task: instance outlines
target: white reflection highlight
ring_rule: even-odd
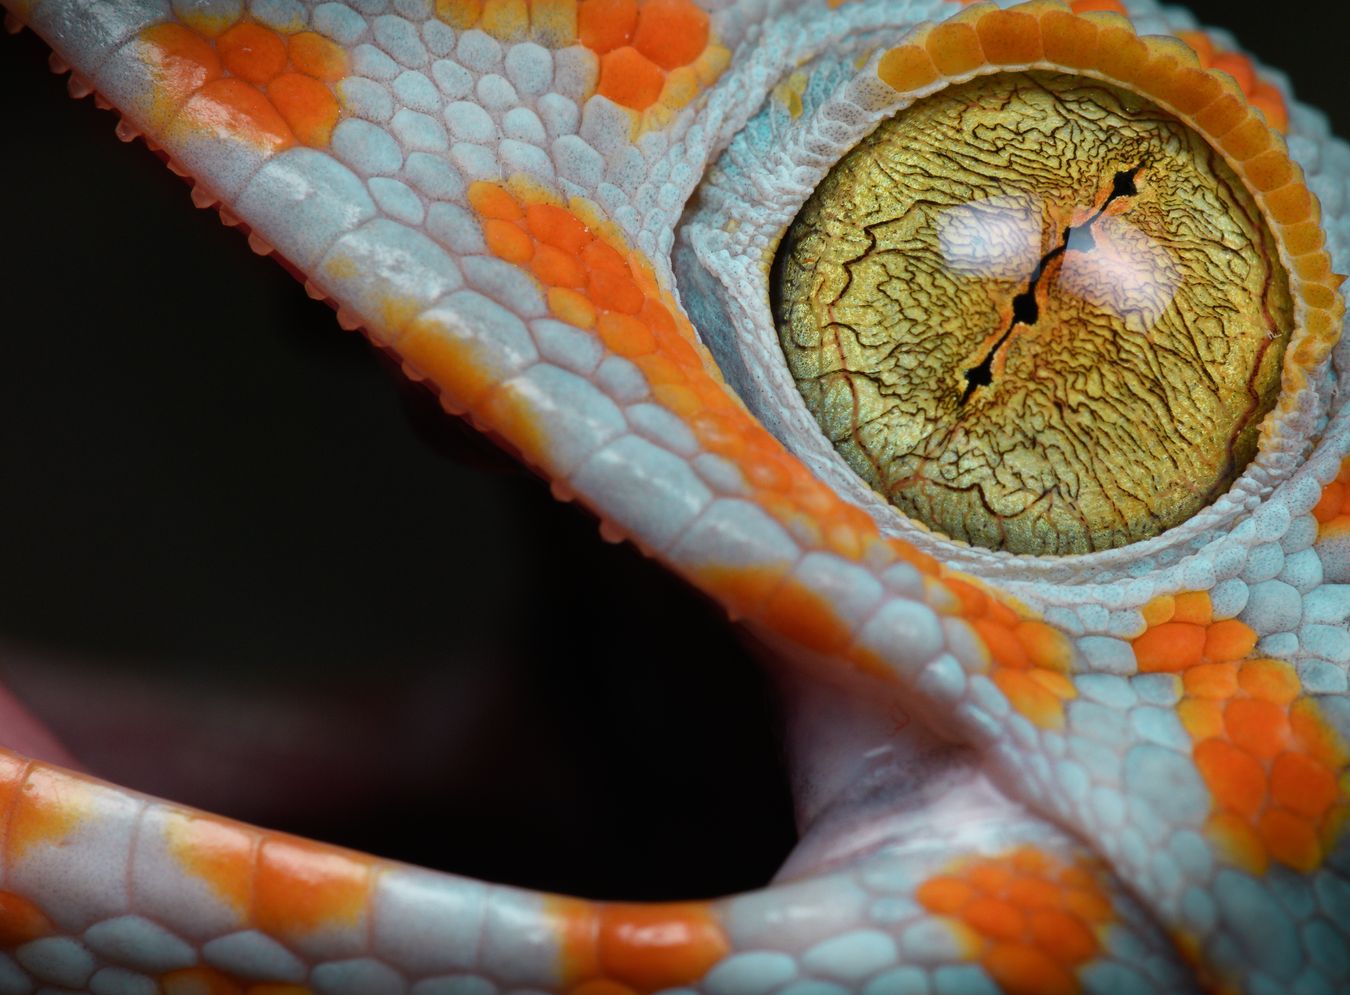
[[[1041,239],[1042,215],[1039,199],[1023,194],[1003,194],[954,206],[939,214],[936,222],[940,249],[947,266],[955,273],[979,278],[1020,281],[1028,280],[1042,257]]]

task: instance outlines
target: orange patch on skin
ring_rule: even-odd
[[[632,37],[632,46],[662,69],[668,71],[690,64],[703,52],[709,41],[709,16],[689,0],[647,0],[639,10],[637,25]]]
[[[208,884],[217,897],[241,914],[246,914],[252,905],[254,856],[259,838],[257,832],[223,819],[186,812],[170,813],[166,821],[165,839],[169,850],[186,872]]]
[[[288,58],[286,43],[276,32],[257,24],[247,22],[236,25],[221,35],[217,42],[217,48],[224,66],[231,74],[257,86],[262,86],[268,83],[285,69]]]
[[[324,82],[333,83],[342,80],[349,72],[349,59],[345,50],[333,42],[314,32],[300,32],[290,37],[287,44],[291,65],[296,71]]]
[[[641,113],[664,99],[671,107],[683,106],[707,80],[705,75],[720,72],[720,68],[704,56],[710,52],[709,16],[691,0],[584,0],[577,9],[578,41],[600,58],[600,76],[596,92],[622,106]],[[697,70],[692,77],[687,67]]]
[[[1350,756],[1335,730],[1325,721],[1315,699],[1304,696],[1296,672],[1287,662],[1248,658],[1257,643],[1255,631],[1235,619],[1213,621],[1209,596],[1192,592],[1154,601],[1142,611],[1150,628],[1133,643],[1140,669],[1180,673],[1185,693],[1177,712],[1193,742],[1193,760],[1212,796],[1213,808],[1207,831],[1231,861],[1257,874],[1272,861],[1306,872],[1318,866],[1350,809],[1340,783]]]
[[[193,967],[185,969],[172,971],[159,979],[160,989],[164,995],[245,995],[243,987],[214,968],[206,967]]]
[[[600,79],[596,92],[622,106],[638,111],[645,110],[658,101],[665,84],[665,76],[659,67],[631,46],[623,46],[605,54],[600,60]]]
[[[223,138],[238,138],[274,153],[295,145],[295,137],[283,117],[263,93],[242,79],[226,77],[208,83],[197,91],[184,105],[183,116],[197,127]]]
[[[145,48],[142,58],[150,68],[154,86],[160,101],[173,110],[204,84],[220,77],[223,69],[215,48],[209,40],[180,24],[166,23],[146,28],[139,37]]]
[[[13,893],[0,891],[0,948],[10,949],[51,934],[54,930],[51,921],[32,901]]]
[[[18,862],[33,848],[40,845],[60,845],[78,826],[88,812],[89,806],[84,782],[76,776],[44,765],[34,764],[28,770],[14,797],[5,834],[4,847],[7,862]]]
[[[279,937],[308,933],[326,926],[348,927],[358,923],[364,914],[372,885],[373,872],[370,858],[299,839],[272,837],[264,841],[258,851],[254,890],[254,920],[259,929]]]
[[[287,39],[267,27],[248,21],[233,25],[216,39],[179,24],[156,25],[142,32],[143,59],[154,75],[156,105],[151,114],[167,126],[181,107],[184,112],[179,121],[222,137],[241,139],[273,153],[299,142],[314,147],[326,147],[342,112],[330,85],[346,76],[350,64],[345,50],[313,32],[302,32]]]
[[[1080,990],[1076,977],[1077,969],[1097,956],[1101,949],[1100,934],[1116,917],[1098,873],[1086,863],[1070,864],[1033,847],[1024,847],[1005,855],[960,861],[943,874],[928,879],[916,889],[916,901],[931,913],[948,918],[970,945],[970,959],[980,962],[1007,995],[1076,995]]]
[[[1350,532],[1350,456],[1343,461],[1337,478],[1325,486],[1319,501],[1312,511],[1319,524],[1320,537],[1341,537]]]
[[[287,72],[276,77],[269,86],[268,96],[299,141],[308,146],[318,148],[327,147],[340,116],[340,109],[337,99],[325,84],[307,75]]]
[[[551,899],[549,905],[562,950],[562,970],[569,995],[644,995],[666,988],[697,983],[707,971],[731,951],[727,935],[711,906],[705,903],[633,904],[594,904],[571,899]]]

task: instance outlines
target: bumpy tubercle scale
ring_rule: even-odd
[[[887,121],[836,165],[801,211],[780,246],[774,305],[782,346],[806,404],[848,464],[902,512],[953,538],[1018,553],[1063,554],[1107,549],[1152,537],[1186,520],[1225,490],[1256,454],[1259,424],[1275,403],[1294,309],[1268,227],[1233,170],[1192,130],[1135,94],[1080,76],[1035,72],[983,76],[939,92]]]

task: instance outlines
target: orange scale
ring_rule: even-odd
[[[1292,224],[1308,217],[1315,211],[1315,203],[1309,190],[1302,182],[1295,182],[1266,195],[1265,206],[1271,218],[1278,224]],[[1305,287],[1305,293],[1308,303],[1317,307],[1331,307],[1335,300],[1334,293],[1327,288],[1314,286]],[[1319,290],[1324,293],[1312,293]]]
[[[619,355],[629,358],[650,354],[655,349],[656,343],[649,329],[638,320],[627,315],[609,312],[600,315],[597,322],[597,329],[602,340],[606,346]]]
[[[1098,953],[1100,945],[1094,932],[1081,920],[1058,909],[1036,911],[1030,918],[1031,934],[1037,946],[1061,964],[1074,965],[1090,959]]]
[[[1341,468],[1336,479],[1342,483],[1350,483],[1350,456],[1343,460]]]
[[[488,218],[482,222],[483,235],[488,248],[496,256],[508,262],[519,264],[527,263],[533,258],[535,251],[535,244],[526,232],[515,222]]]
[[[948,590],[960,600],[959,614],[968,619],[980,618],[987,613],[990,600],[986,593],[967,582],[954,578],[947,578],[946,585]]]
[[[1109,900],[1101,891],[1098,883],[1094,878],[1088,886],[1065,888],[1063,906],[1067,912],[1086,922],[1106,922],[1112,918],[1113,910]]]
[[[256,856],[253,898],[253,919],[257,928],[278,937],[301,935],[325,926],[354,926],[365,914],[373,883],[373,870],[369,858],[304,840],[274,836],[263,842]]]
[[[268,151],[277,152],[294,145],[297,139],[277,108],[254,86],[238,78],[225,77],[205,83],[185,104],[183,114],[185,119],[202,128],[249,142]]]
[[[143,57],[151,68],[156,90],[174,104],[180,103],[206,83],[222,76],[222,67],[218,54],[210,43],[195,32],[178,24],[167,23],[151,26],[141,33],[140,39],[148,48]]]
[[[301,143],[318,149],[327,146],[340,116],[340,108],[336,98],[326,85],[310,76],[297,73],[283,73],[272,81],[268,88],[268,96]]]
[[[988,895],[999,895],[1014,881],[1014,872],[1008,861],[999,859],[985,859],[976,862],[969,867],[966,876],[970,883],[978,890]]]
[[[1336,518],[1340,513],[1346,490],[1342,483],[1337,480],[1325,486],[1319,501],[1313,510],[1313,514],[1320,523],[1325,524]]]
[[[1211,54],[1207,61],[1208,68],[1228,73],[1237,83],[1244,93],[1250,94],[1257,85],[1257,77],[1251,62],[1247,57],[1235,52],[1214,53],[1211,47]]]
[[[11,892],[0,891],[0,948],[12,948],[49,935],[54,931],[53,925],[44,913],[30,900]]]
[[[966,924],[980,934],[994,939],[1013,940],[1020,939],[1028,929],[1027,917],[1014,905],[994,897],[982,896],[974,899],[962,910],[961,917]]]
[[[595,942],[599,962],[606,978],[630,986],[637,991],[648,992],[694,983],[729,952],[730,945],[725,931],[710,906],[701,903],[640,905],[615,903],[600,906]]]
[[[1059,672],[1067,672],[1070,668],[1072,660],[1072,649],[1065,637],[1057,630],[1041,621],[1025,620],[1018,623],[1015,630],[1016,637],[1026,652],[1033,666]]]
[[[632,277],[628,263],[624,256],[606,242],[595,237],[582,251],[582,260],[589,272],[602,271],[628,279]]]
[[[579,256],[594,240],[594,236],[583,222],[569,211],[551,204],[531,204],[525,210],[525,219],[531,235],[539,241],[567,253]]]
[[[577,21],[578,39],[582,45],[599,55],[628,44],[638,21],[638,5],[636,0],[583,0],[577,8]]]
[[[1021,670],[1031,667],[1031,661],[1022,645],[1011,630],[990,618],[978,618],[970,623],[996,663],[1002,666]]]
[[[1250,109],[1243,98],[1230,92],[1225,92],[1221,97],[1195,114],[1195,122],[1200,130],[1213,138],[1223,135],[1247,119]]]
[[[991,64],[1010,65],[1034,62],[1043,58],[1044,53],[1039,20],[1031,14],[1002,10],[991,10],[979,18],[975,26],[984,52]]]
[[[1021,846],[1009,855],[1009,862],[1013,870],[1021,874],[1036,876],[1015,881],[1014,885],[1024,880],[1036,880],[1050,874],[1056,870],[1056,863],[1043,851],[1033,846]]]
[[[1221,700],[1187,699],[1181,701],[1177,707],[1178,716],[1193,741],[1198,742],[1215,738],[1224,735],[1223,706]]]
[[[830,522],[826,528],[825,543],[830,550],[848,560],[857,560],[861,558],[866,547],[865,534],[852,523],[847,521]],[[889,669],[883,667],[882,673],[889,675]]]
[[[1193,756],[1200,773],[1220,806],[1244,817],[1254,816],[1265,802],[1267,791],[1267,780],[1265,770],[1252,754],[1222,739],[1210,739],[1200,743],[1194,748]]]
[[[1014,628],[1022,619],[1006,604],[994,596],[990,596],[988,602],[987,617],[991,620],[1004,627],[1010,629]]]
[[[1300,753],[1286,752],[1276,757],[1271,769],[1270,780],[1270,791],[1275,802],[1289,810],[1310,819],[1319,820],[1339,801],[1340,792],[1334,773],[1326,766]]]
[[[927,49],[920,45],[910,44],[891,49],[882,56],[876,70],[878,78],[899,93],[911,92],[930,85],[942,76]]]
[[[1176,594],[1173,598],[1174,611],[1171,621],[1188,623],[1207,626],[1212,623],[1212,603],[1208,592],[1183,592]]]
[[[159,991],[164,995],[245,995],[244,990],[240,985],[213,968],[205,967],[193,967],[169,972],[159,978]]]
[[[1151,628],[1171,621],[1176,611],[1176,599],[1170,595],[1163,595],[1155,598],[1143,606],[1141,613],[1147,626]],[[1183,621],[1191,621],[1189,618]]]
[[[531,261],[531,272],[545,285],[551,287],[584,288],[587,284],[587,276],[580,262],[575,256],[552,245],[544,243],[536,243]]]
[[[1070,7],[1074,13],[1081,14],[1092,12],[1109,12],[1127,16],[1128,12],[1119,0],[1071,0]]]
[[[1238,690],[1238,666],[1232,663],[1210,663],[1196,666],[1187,670],[1183,676],[1183,684],[1187,694],[1193,698],[1225,700],[1232,697]]]
[[[524,216],[516,199],[503,188],[495,184],[477,180],[468,187],[467,198],[471,207],[484,219],[511,221],[521,220]]]
[[[225,68],[234,75],[256,85],[265,85],[285,70],[288,60],[287,45],[276,32],[255,23],[247,22],[238,24],[224,32],[217,40],[217,47]]]
[[[925,46],[934,64],[943,75],[951,77],[975,70],[984,65],[987,61],[978,33],[969,23],[944,22],[931,29],[925,41]]]
[[[1041,16],[1042,43],[1047,59],[1059,65],[1071,68],[1085,68],[1096,60],[1098,41],[1098,27],[1086,19],[1061,11],[1050,11]]]
[[[641,365],[642,371],[648,382],[654,385],[662,385],[677,386],[691,393],[697,403],[702,402],[696,391],[693,391],[685,371],[660,352],[656,353],[643,359]]]
[[[620,105],[638,111],[645,110],[657,101],[665,84],[665,74],[660,68],[631,46],[622,46],[601,56],[600,77],[596,93],[607,98]]]
[[[1149,49],[1130,27],[1108,27],[1100,32],[1097,65],[1100,70],[1122,82],[1133,84],[1143,76],[1142,70],[1149,64],[1151,56]]]
[[[569,989],[567,995],[639,995],[636,991],[629,986],[607,979],[595,979],[584,982]]]
[[[1032,911],[1048,909],[1056,909],[1061,906],[1063,896],[1060,887],[1050,882],[1037,877],[1018,878],[1011,883],[1006,891],[1008,899],[1020,907]]]
[[[698,411],[698,396],[687,387],[683,387],[675,383],[657,383],[652,389],[652,397],[656,398],[656,402],[685,419]]]
[[[1029,679],[1042,688],[1062,701],[1072,700],[1077,697],[1077,691],[1071,680],[1063,674],[1053,671],[1038,669],[1034,669],[1028,672]]]
[[[786,489],[790,478],[774,460],[765,460],[752,462],[746,469],[747,478],[754,487],[779,491]]]
[[[332,83],[342,79],[349,73],[349,61],[346,51],[340,46],[315,32],[300,32],[290,37],[287,46],[291,65],[298,71],[321,81]]]
[[[1315,827],[1305,818],[1285,809],[1275,808],[1263,813],[1257,831],[1265,850],[1272,859],[1304,873],[1310,873],[1320,865],[1323,855]]]
[[[675,322],[668,309],[658,300],[648,297],[644,302],[639,314],[642,320],[646,323],[659,335],[669,335],[674,337],[685,344],[694,361],[698,362],[698,355],[690,345],[680,335]]]
[[[599,308],[618,312],[628,315],[637,315],[641,310],[645,299],[633,281],[625,276],[614,273],[606,269],[591,269],[587,287],[589,296]]]
[[[707,47],[709,35],[709,16],[689,0],[648,0],[638,11],[638,21],[632,37],[632,45],[643,55],[656,65],[668,71],[692,63]]]
[[[1256,633],[1251,627],[1236,619],[1231,619],[1215,623],[1207,628],[1205,640],[1204,655],[1207,659],[1215,661],[1226,661],[1239,660],[1248,657],[1254,649],[1258,638]]]
[[[1004,995],[1077,995],[1081,990],[1077,981],[1071,973],[1038,948],[1016,944],[999,944],[987,951],[981,959],[982,964],[998,984]]]
[[[924,881],[916,890],[915,896],[920,905],[932,913],[943,915],[959,914],[963,908],[976,897],[976,891],[968,882],[949,876],[941,876]]]
[[[1168,622],[1150,629],[1134,641],[1133,645],[1139,670],[1145,673],[1182,671],[1201,663],[1206,638],[1206,630],[1203,626],[1184,622]]]
[[[1303,698],[1290,705],[1289,717],[1294,737],[1301,749],[1311,757],[1331,768],[1338,769],[1347,763],[1347,751],[1338,734],[1326,722],[1314,699]]]
[[[597,310],[588,298],[574,290],[561,287],[549,288],[547,295],[550,312],[559,319],[580,328],[587,329],[594,327],[597,317]]]
[[[1271,149],[1249,160],[1245,165],[1246,178],[1251,187],[1259,193],[1277,189],[1295,180],[1298,176],[1289,157],[1277,149]]]
[[[1244,662],[1238,670],[1238,683],[1243,690],[1253,697],[1279,704],[1290,704],[1303,693],[1295,670],[1284,662],[1268,659],[1256,659]]]
[[[1272,759],[1284,749],[1290,740],[1290,727],[1286,711],[1275,703],[1259,699],[1246,698],[1229,702],[1225,710],[1225,729],[1232,742],[1257,758],[1267,760]]]
[[[1258,833],[1248,821],[1230,812],[1220,812],[1207,821],[1206,830],[1222,851],[1236,864],[1253,873],[1259,874],[1264,873],[1268,866],[1270,857]]]

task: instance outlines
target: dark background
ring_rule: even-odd
[[[673,898],[716,894],[762,884],[789,850],[793,828],[768,685],[715,608],[629,548],[601,543],[594,522],[440,412],[271,260],[256,256],[138,142],[124,146],[113,134],[114,116],[65,95],[65,79],[46,72],[47,48],[29,32],[0,40],[0,287],[0,677],[50,722],[91,770],[127,785],[295,832],[477,877],[604,897]],[[1288,72],[1301,98],[1328,110],[1338,133],[1350,134],[1343,73],[1350,11],[1327,4],[1192,3],[1204,22],[1226,26],[1262,59]]]

